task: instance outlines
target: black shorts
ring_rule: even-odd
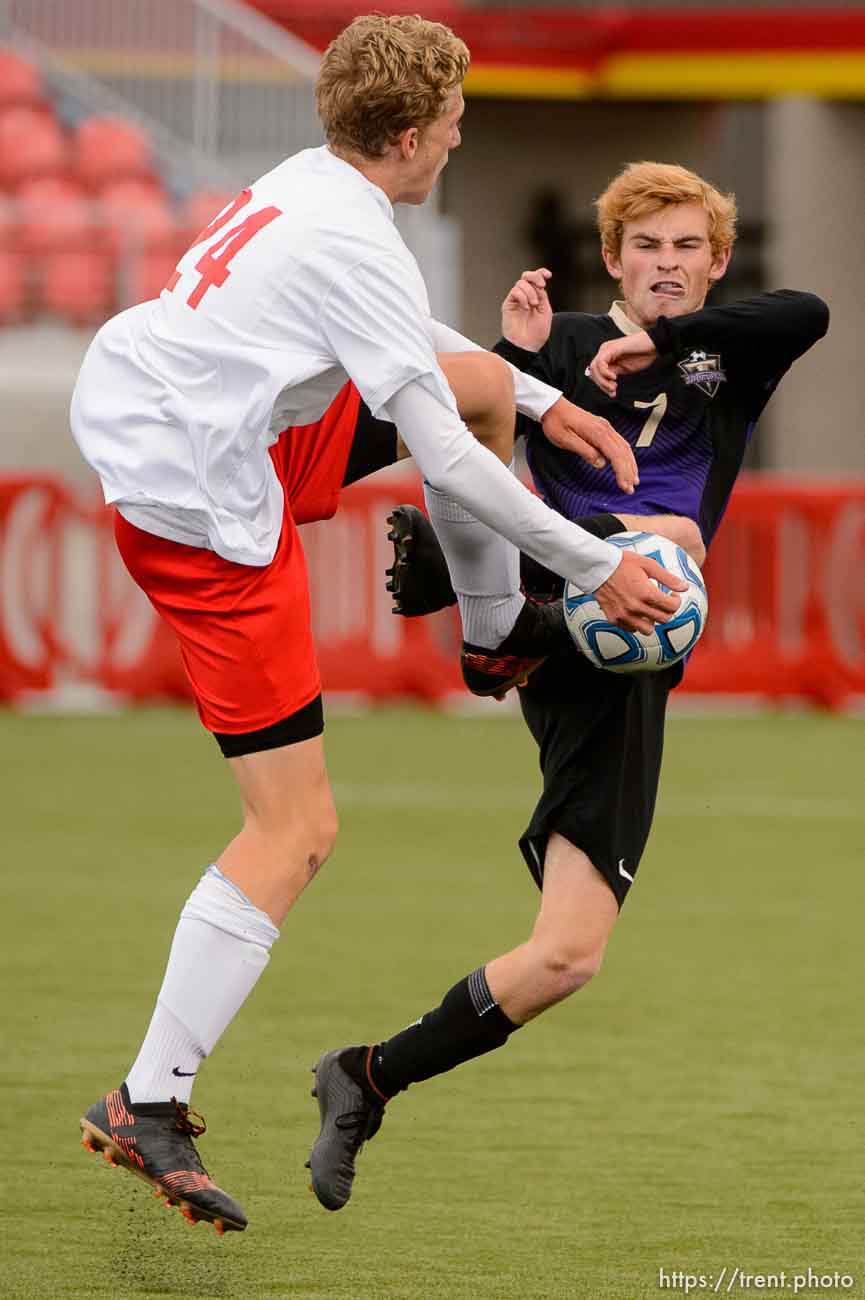
[[[347,486],[376,472],[380,469],[395,463],[398,457],[398,442],[396,425],[373,416],[365,403],[360,401],[353,440],[343,479],[343,487]]]
[[[550,833],[557,832],[585,853],[607,881],[621,907],[638,867],[651,828],[661,767],[666,702],[669,692],[682,678],[681,664],[657,673],[617,674],[598,669],[574,649],[548,659],[518,692],[525,719],[539,746],[544,790],[519,845],[535,881],[542,887],[544,858]]]

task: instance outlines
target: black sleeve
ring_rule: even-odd
[[[779,376],[828,331],[829,311],[827,305],[813,293],[777,289],[734,304],[706,307],[699,311],[678,317],[662,317],[647,331],[661,356],[668,355],[678,360],[691,350],[712,348],[722,356],[722,364],[739,370],[744,369],[756,378],[769,379]]]
[[[519,370],[562,391],[567,395],[569,377],[556,362],[554,351],[549,340],[538,352],[523,349],[502,337],[494,346],[492,350]],[[515,441],[522,436],[528,436],[540,430],[540,425],[530,417],[517,411],[514,436]],[[556,317],[554,317],[553,332],[555,329]]]
[[[520,370],[533,377],[560,388],[560,384],[554,384],[551,377],[553,368],[548,345],[536,352],[523,349],[502,337],[494,346],[492,351]]]
[[[517,369],[531,376],[558,388],[563,387],[559,382],[554,384],[548,346],[537,352],[523,349],[502,337],[494,346],[492,351],[503,358]],[[537,431],[539,427],[535,421],[521,412],[517,412],[514,433],[515,442],[522,436],[528,436],[533,430]]]
[[[574,521],[582,528],[596,537],[604,539],[617,533],[625,531],[625,526],[620,518],[616,514],[603,512],[592,516],[580,517]]]

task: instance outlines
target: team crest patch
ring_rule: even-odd
[[[686,359],[678,363],[686,385],[698,387],[711,398],[715,395],[722,381],[726,381],[726,376],[722,368],[720,355],[707,353],[700,350],[693,350]]]

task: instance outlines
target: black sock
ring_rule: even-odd
[[[438,1007],[427,1013],[418,1021],[368,1051],[363,1048],[362,1061],[367,1083],[381,1096],[388,1098],[415,1083],[445,1072],[462,1063],[502,1046],[518,1026],[511,1022],[492,997],[482,966],[449,990]]]

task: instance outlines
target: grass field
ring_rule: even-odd
[[[6,1000],[0,1123],[5,1154],[0,1296],[348,1300],[642,1300],[685,1292],[659,1286],[659,1272],[787,1274],[787,1291],[737,1282],[728,1294],[792,1294],[793,1273],[847,1273],[857,1280],[819,1294],[864,1297],[862,913],[865,896],[865,723],[816,717],[671,721],[656,830],[598,981],[486,1058],[411,1090],[392,1105],[381,1133],[364,1151],[352,1204],[330,1215],[310,1195],[303,1163],[318,1123],[308,1070],[323,1048],[387,1035],[430,1008],[457,978],[526,935],[537,901],[515,845],[538,788],[534,752],[516,719],[460,720],[407,711],[332,720],[326,736],[343,829],[335,855],[284,927],[267,975],[203,1072],[193,1100],[210,1124],[201,1153],[219,1181],[247,1207],[252,1227],[222,1240],[160,1207],[142,1183],[86,1154],[78,1143],[78,1115],[124,1075],[148,1020],[177,913],[199,871],[235,828],[235,794],[214,746],[188,714],[167,712],[75,720],[2,717],[4,869],[0,939]]]

